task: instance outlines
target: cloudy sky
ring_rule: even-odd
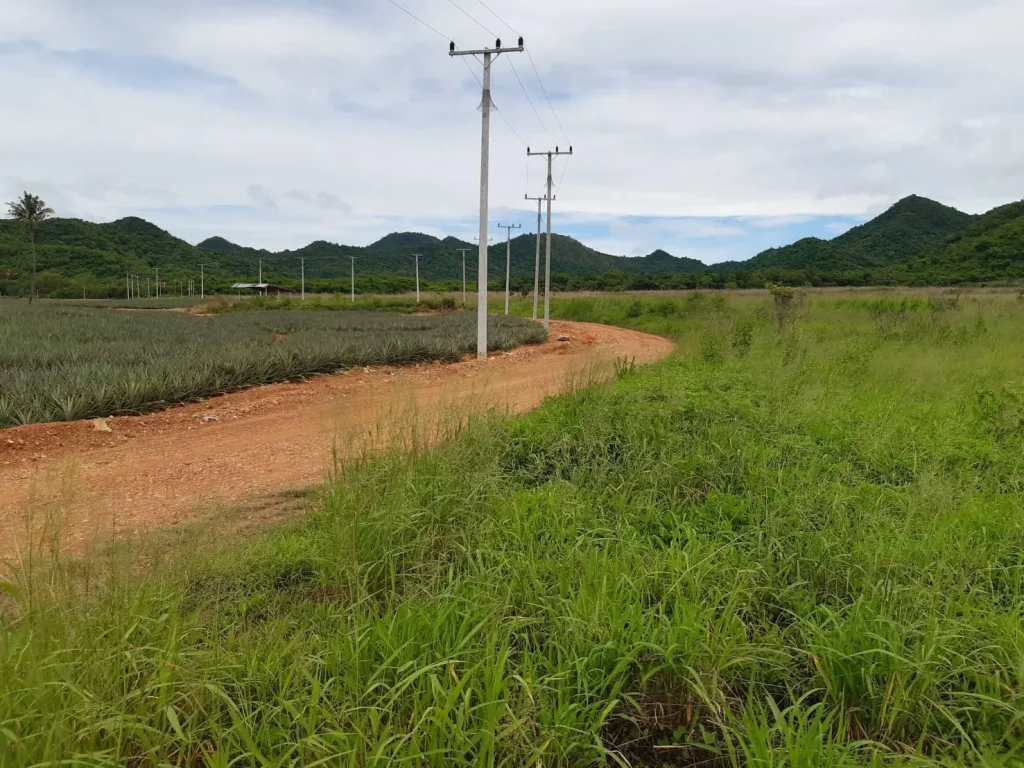
[[[557,121],[526,54],[503,55],[494,65],[493,94],[501,115],[492,126],[491,221],[535,227],[535,206],[522,198],[542,192],[543,160],[526,158],[526,149],[573,143],[576,153],[566,167],[559,161],[555,228],[607,252],[636,256],[659,248],[711,262],[744,257],[809,234],[832,237],[913,192],[975,212],[1024,196],[1024,70],[1021,49],[1024,2],[1012,0],[487,0],[395,0],[440,33],[430,30],[385,0],[38,0],[6,4],[0,18],[0,86],[4,95],[0,137],[0,193],[6,201],[25,188],[43,196],[61,214],[102,222],[137,214],[194,243],[215,233],[248,246],[295,248],[315,239],[364,245],[395,229],[472,237],[476,230],[480,121],[477,61],[449,58],[445,37],[473,48],[523,33]]]

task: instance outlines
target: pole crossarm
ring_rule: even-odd
[[[496,40],[494,48],[487,48],[472,50],[458,50],[453,42],[450,43],[449,56],[472,56],[485,55],[489,54],[495,56],[505,53],[522,52],[525,50],[524,41],[522,37],[518,37],[518,46],[512,47],[502,47],[500,37]]]

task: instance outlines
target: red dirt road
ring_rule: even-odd
[[[59,528],[63,548],[74,552],[124,534],[169,527],[195,518],[199,510],[237,504],[256,497],[322,482],[331,462],[332,446],[341,457],[395,440],[409,439],[416,424],[420,440],[429,440],[447,425],[490,406],[523,413],[575,383],[608,373],[615,358],[628,357],[645,364],[666,357],[674,346],[665,339],[629,330],[593,324],[552,321],[549,343],[493,355],[488,361],[467,360],[461,363],[363,369],[291,383],[268,385],[140,417],[110,418],[99,424],[88,421],[34,425],[0,431],[0,557],[16,557],[25,550],[30,530],[37,536],[43,526]]]

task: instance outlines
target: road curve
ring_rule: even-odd
[[[295,382],[264,386],[140,417],[111,418],[100,424],[88,421],[34,425],[0,431],[0,557],[15,558],[26,549],[30,530],[37,539],[43,526],[58,529],[63,550],[79,551],[117,536],[173,526],[193,519],[199,511],[322,482],[335,448],[342,457],[397,440],[431,440],[471,413],[495,406],[519,413],[536,408],[545,397],[563,392],[568,387],[609,373],[614,360],[625,357],[642,364],[662,359],[674,349],[671,341],[631,330],[594,324],[552,320],[549,342],[493,355],[487,361],[467,360],[460,363],[362,369]]]

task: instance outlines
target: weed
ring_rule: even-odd
[[[632,326],[667,333],[678,341],[679,353],[658,365],[629,371],[610,383],[552,399],[524,419],[485,416],[433,449],[390,453],[339,466],[315,512],[258,538],[225,542],[214,554],[184,555],[146,573],[93,560],[49,574],[13,571],[8,598],[17,608],[0,628],[0,763],[7,765],[329,765],[506,766],[689,765],[797,768],[1012,766],[1024,759],[1024,668],[1021,664],[1021,615],[1024,610],[1024,520],[1022,304],[978,300],[987,331],[977,335],[962,309],[943,312],[943,327],[965,334],[959,347],[932,330],[927,296],[885,337],[864,304],[810,297],[797,329],[780,342],[762,295],[740,295],[716,311],[707,300],[674,299],[672,314],[654,310],[669,298],[646,299]],[[632,297],[555,300],[553,314],[625,322]],[[705,335],[720,347],[751,337],[746,353],[723,360],[700,354]]]

